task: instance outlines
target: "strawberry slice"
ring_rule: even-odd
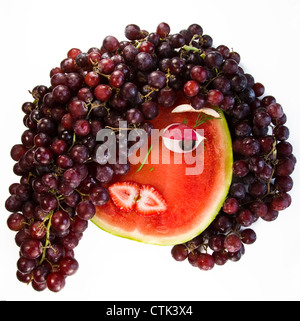
[[[149,216],[156,215],[164,213],[167,209],[167,203],[161,193],[156,190],[153,186],[146,184],[148,185],[142,185],[140,191],[140,195],[136,203],[136,207],[135,210],[138,214],[146,216]]]
[[[134,182],[126,181],[124,182],[118,182],[113,184],[108,188],[110,195],[111,198],[115,206],[121,210],[125,212],[129,212],[134,209],[134,207],[139,196],[140,186],[140,185]]]
[[[112,201],[116,207],[125,212],[129,212],[135,210],[139,214],[145,216],[149,216],[156,215],[164,213],[167,209],[167,203],[161,193],[156,190],[153,186],[149,185],[140,185],[134,182],[130,181],[125,181],[119,182],[113,184],[108,188],[110,195]]]

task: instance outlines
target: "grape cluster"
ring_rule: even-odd
[[[12,147],[11,156],[15,163],[13,170],[20,180],[9,187],[10,194],[5,205],[10,214],[7,220],[8,227],[16,233],[15,241],[20,248],[20,257],[17,263],[17,278],[22,282],[31,283],[35,290],[40,291],[46,288],[56,292],[64,287],[66,278],[77,271],[78,263],[74,256],[74,251],[95,212],[97,207],[106,204],[109,199],[107,184],[117,177],[128,173],[130,166],[119,161],[120,156],[128,157],[131,145],[143,145],[142,141],[128,143],[125,149],[121,147],[130,131],[142,127],[149,135],[153,126],[151,122],[159,114],[159,107],[173,107],[178,93],[183,93],[196,110],[208,105],[217,106],[225,112],[232,134],[235,161],[233,167],[234,177],[229,195],[224,204],[221,212],[206,231],[186,244],[176,245],[171,251],[176,260],[188,259],[192,264],[204,269],[210,268],[215,264],[224,264],[228,259],[237,260],[244,251],[243,243],[249,244],[255,241],[255,232],[247,227],[260,217],[266,220],[275,220],[279,211],[289,206],[291,200],[288,192],[292,188],[293,182],[290,176],[296,163],[291,144],[287,142],[289,131],[285,125],[286,117],[281,107],[271,95],[261,98],[264,93],[264,86],[257,82],[239,66],[240,55],[222,44],[214,49],[212,37],[204,34],[200,25],[194,24],[172,35],[168,23],[160,23],[155,32],[150,33],[133,24],[126,26],[125,31],[126,40],[120,41],[113,36],[106,36],[100,48],[93,47],[84,52],[76,48],[70,49],[61,64],[50,71],[50,86],[38,85],[31,92],[34,101],[22,104],[26,129],[21,137],[21,142]],[[108,161],[113,157],[106,142],[97,142],[97,133],[104,128],[109,128],[117,134],[117,156],[115,164]],[[126,121],[129,127],[124,131],[119,128],[119,121]],[[211,256],[208,252],[209,247],[214,251]],[[100,149],[102,158],[96,157]]]
[[[278,213],[291,205],[291,197],[289,193],[293,186],[292,174],[296,163],[292,145],[288,142],[289,130],[285,125],[287,118],[282,107],[272,95],[264,95],[265,89],[264,85],[255,81],[253,76],[247,73],[239,66],[240,56],[237,52],[231,52],[227,46],[223,45],[213,48],[211,40],[209,48],[206,47],[206,36],[200,33],[198,42],[193,41],[185,48],[198,56],[196,65],[190,67],[190,80],[184,83],[183,90],[195,108],[200,108],[208,104],[219,107],[225,114],[230,129],[233,145],[233,178],[228,195],[218,215],[208,228],[198,236],[184,244],[175,245],[172,249],[171,253],[174,259],[178,261],[188,260],[190,264],[204,270],[211,270],[215,265],[223,265],[229,260],[238,262],[245,251],[244,244],[253,244],[256,240],[256,233],[250,226],[260,218],[266,221],[273,221],[278,217]],[[187,29],[193,31],[192,26]]]

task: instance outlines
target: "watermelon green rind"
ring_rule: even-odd
[[[220,188],[219,193],[215,193],[214,201],[208,213],[202,215],[200,224],[195,224],[195,228],[192,229],[183,234],[163,237],[156,237],[152,235],[147,235],[142,233],[137,229],[129,231],[122,229],[117,226],[113,226],[100,218],[99,216],[95,215],[92,222],[101,229],[117,236],[144,243],[164,246],[168,246],[186,242],[203,232],[211,223],[219,212],[227,196],[231,184],[232,176],[232,170],[233,156],[231,138],[225,115],[219,110],[221,117],[212,121],[219,122],[218,125],[221,126],[221,130],[223,139],[223,144],[222,157],[225,157],[224,164],[224,175],[223,182],[220,182]]]

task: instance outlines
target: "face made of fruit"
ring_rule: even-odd
[[[151,131],[149,138],[144,130],[132,130],[128,136],[128,141],[139,141],[129,149],[130,158],[121,160],[119,156],[119,162],[130,162],[130,170],[128,174],[122,177],[122,181],[115,182],[108,187],[111,199],[115,206],[120,210],[126,212],[134,210],[139,214],[148,216],[161,214],[167,210],[167,203],[161,190],[161,183],[165,180],[172,180],[177,179],[179,183],[186,176],[197,176],[202,174],[204,168],[205,144],[205,136],[204,129],[199,127],[207,120],[219,117],[219,115],[214,109],[206,108],[203,110],[195,110],[190,104],[181,104],[172,110],[162,109],[160,115],[153,122],[154,127]],[[120,128],[127,128],[127,123],[120,124]],[[172,188],[179,188],[175,184]],[[108,137],[112,138],[111,132]]]
[[[110,198],[106,204],[97,207],[96,213],[92,221],[103,230],[118,236],[146,243],[161,245],[171,245],[185,242],[200,234],[211,222],[219,211],[228,192],[232,176],[232,153],[231,138],[225,117],[221,111],[213,109],[195,110],[185,101],[180,100],[173,108],[160,107],[158,116],[150,121],[155,131],[144,142],[141,147],[133,150],[129,158],[130,166],[124,175],[117,175],[104,186],[108,189]],[[99,165],[101,171],[107,165]],[[121,166],[112,165],[113,169]],[[131,135],[136,130],[130,130]]]

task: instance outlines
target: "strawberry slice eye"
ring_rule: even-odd
[[[170,124],[164,131],[163,136],[163,141],[165,146],[170,150],[176,153],[186,153],[191,152],[196,149],[204,138],[195,130],[189,126],[181,123]]]

